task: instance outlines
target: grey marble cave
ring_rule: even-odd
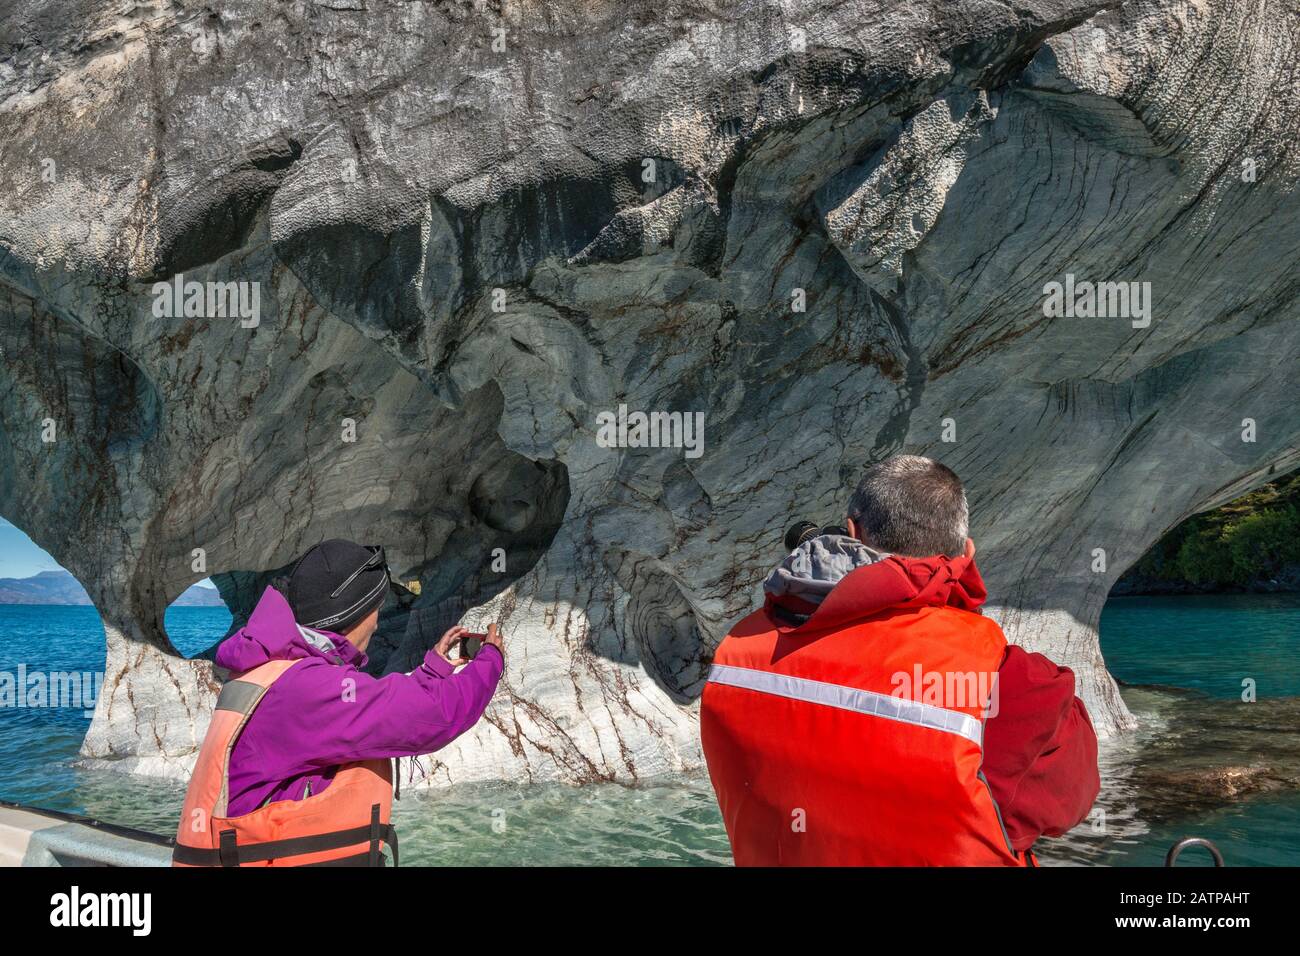
[[[88,588],[107,633],[107,682],[82,750],[84,759],[132,772],[182,778],[192,763],[220,682],[209,660],[178,655],[162,629],[163,611],[191,583],[211,575],[237,620],[292,557],[327,536],[384,544],[397,573],[423,586],[410,612],[387,611],[372,666],[406,670],[450,623],[502,624],[510,665],[485,721],[431,761],[426,786],[473,781],[632,781],[701,767],[695,709],[713,646],[755,600],[791,520],[837,521],[863,464],[900,451],[937,456],[963,477],[993,613],[1013,640],[1073,667],[1099,732],[1112,738],[1134,727],[1098,648],[1098,617],[1112,583],[1178,522],[1300,465],[1297,286],[1300,90],[1294,5],[1226,0],[658,3],[223,2],[19,0],[0,15],[0,510]],[[705,413],[704,452],[602,446],[595,419],[618,408]],[[1072,280],[1150,283],[1150,319],[1044,315],[1044,285]],[[155,283],[256,283],[259,316],[158,316]]]

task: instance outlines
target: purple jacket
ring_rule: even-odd
[[[493,695],[505,667],[500,651],[487,643],[472,662],[457,672],[432,649],[421,666],[409,674],[389,674],[377,679],[361,671],[368,658],[341,635],[298,628],[285,597],[268,586],[245,626],[219,645],[215,663],[237,675],[272,660],[301,660],[271,686],[249,719],[232,750],[229,768],[229,816],[244,815],[271,801],[301,798],[327,789],[339,765],[358,760],[423,755],[441,749],[477,722]]]

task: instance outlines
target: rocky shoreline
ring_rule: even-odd
[[[1239,586],[1201,585],[1186,581],[1171,581],[1149,576],[1125,575],[1111,588],[1110,597],[1200,595],[1300,593],[1300,566],[1289,566],[1277,575],[1255,580]]]

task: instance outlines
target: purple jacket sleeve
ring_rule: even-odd
[[[486,644],[476,658],[457,673],[436,652],[429,651],[422,666],[409,674],[389,674],[377,679],[355,669],[324,666],[306,669],[299,675],[291,695],[296,713],[290,719],[308,726],[312,747],[302,749],[302,769],[325,768],[356,760],[414,756],[431,753],[447,745],[479,720],[491,699],[504,669],[503,657],[496,647]]]

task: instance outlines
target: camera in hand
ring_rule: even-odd
[[[784,543],[787,551],[793,551],[808,540],[823,535],[837,535],[848,536],[849,532],[846,528],[838,525],[829,525],[821,528],[812,522],[804,520],[794,523],[785,534]]]
[[[470,633],[462,635],[461,644],[460,657],[473,660],[481,648],[487,635],[478,633]]]

